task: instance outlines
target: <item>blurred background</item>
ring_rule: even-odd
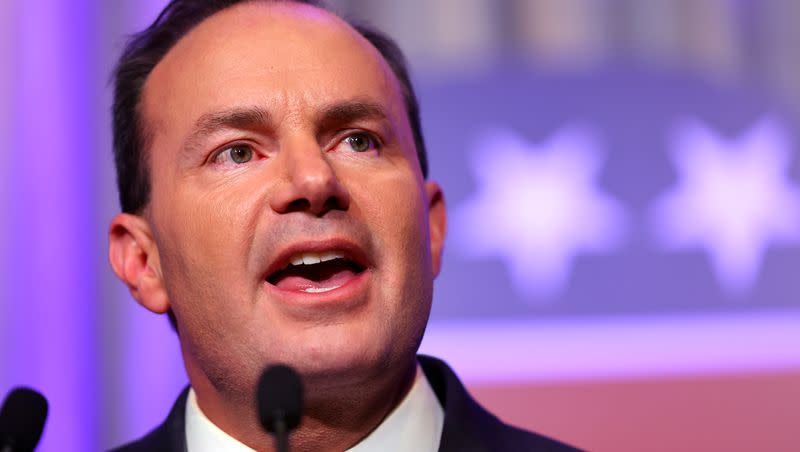
[[[371,22],[398,40],[410,61],[420,100],[432,174],[444,187],[451,218],[444,267],[435,289],[434,310],[421,351],[445,358],[465,380],[473,394],[503,419],[595,451],[800,451],[800,105],[800,0],[419,0],[393,1],[339,0],[329,4],[347,17]],[[0,222],[0,395],[20,384],[44,391],[52,407],[40,451],[101,450],[137,437],[161,422],[186,380],[176,338],[165,319],[150,314],[133,301],[107,265],[107,224],[118,210],[111,152],[109,75],[128,34],[148,26],[166,2],[162,0],[3,0],[0,10]]]

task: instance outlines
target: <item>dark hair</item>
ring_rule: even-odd
[[[172,0],[149,27],[131,37],[122,54],[114,72],[113,133],[113,144],[120,204],[123,212],[138,213],[148,204],[150,195],[150,179],[146,149],[149,140],[140,109],[141,94],[145,81],[153,69],[176,43],[193,28],[207,18],[234,5],[256,0]],[[422,173],[427,178],[428,168],[425,146],[420,123],[419,107],[409,76],[406,62],[401,50],[393,40],[381,32],[362,24],[350,24],[378,50],[390,67],[400,83]],[[270,0],[307,4],[324,8],[320,1],[310,0]]]

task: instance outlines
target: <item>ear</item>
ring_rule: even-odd
[[[145,219],[139,216],[123,213],[114,217],[111,223],[109,231],[109,261],[115,273],[127,286],[134,299],[140,304],[152,312],[160,314],[166,313],[170,309],[169,300],[163,282],[158,251],[149,225]]]
[[[433,275],[434,277],[438,276],[441,266],[441,262],[446,232],[446,207],[443,193],[440,187],[436,182],[430,181],[426,181],[426,188],[428,203],[428,216]]]

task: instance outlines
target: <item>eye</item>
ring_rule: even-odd
[[[354,133],[344,138],[341,142],[349,146],[354,151],[360,153],[379,148],[379,143],[374,137],[367,133],[361,132]]]
[[[231,162],[235,164],[243,164],[253,159],[254,150],[248,145],[242,144],[236,144],[227,147],[218,152],[214,158],[215,163],[223,164],[227,162]]]

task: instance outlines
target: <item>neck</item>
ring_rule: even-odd
[[[377,375],[333,385],[329,382],[310,380],[304,381],[306,388],[304,415],[300,426],[290,434],[290,443],[292,452],[317,451],[343,451],[355,445],[379,425],[383,420],[404,398],[412,386],[416,372],[416,359],[394,372],[384,369]],[[274,439],[262,429],[257,420],[255,404],[250,394],[243,396],[220,391],[206,378],[190,378],[200,408],[207,418],[223,431],[249,447],[259,451],[274,451]]]

